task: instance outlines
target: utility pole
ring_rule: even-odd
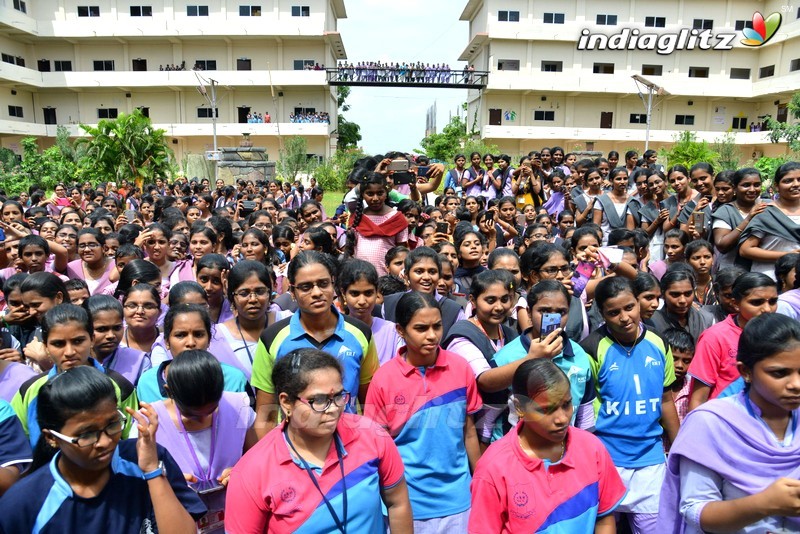
[[[217,134],[216,126],[217,120],[217,110],[216,89],[217,81],[213,79],[210,79],[211,87],[211,91],[210,102],[212,110],[212,125],[213,145],[213,149],[216,157],[214,166],[215,174],[215,183],[218,177],[218,167],[220,154],[218,153]]]
[[[637,84],[637,89],[639,89],[639,95],[643,102],[646,110],[646,126],[645,151],[649,150],[649,140],[650,134],[652,113],[653,95],[662,96],[669,96],[670,94],[661,87],[639,75],[633,75],[632,77]],[[646,100],[641,90],[639,84],[644,85],[647,89],[647,98]]]

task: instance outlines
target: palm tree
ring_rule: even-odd
[[[154,182],[157,177],[165,178],[172,172],[174,155],[168,146],[164,134],[166,130],[154,129],[149,118],[136,109],[132,114],[120,114],[117,119],[104,119],[99,121],[96,127],[81,124],[80,126],[90,137],[78,139],[76,143],[82,152],[81,167],[84,174],[107,181],[113,178],[118,182],[125,180],[135,182],[140,188],[144,182]]]

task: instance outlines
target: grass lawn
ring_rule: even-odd
[[[335,213],[336,209],[341,203],[341,201],[345,193],[338,191],[325,191],[322,203],[326,213],[328,217],[332,217]]]

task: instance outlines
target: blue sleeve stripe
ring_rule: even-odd
[[[12,417],[16,417],[16,413],[13,409],[9,403],[3,400],[0,400],[0,422],[4,421]]]
[[[46,498],[43,503],[40,511],[36,518],[34,526],[32,530],[32,534],[37,534],[44,529],[65,501],[72,497],[73,492],[70,487],[57,472],[56,463],[59,455],[57,454],[51,461],[49,466],[54,482]]]
[[[357,468],[346,475],[345,480],[348,488],[352,488],[362,481],[375,474],[378,469],[379,459],[375,458],[364,463]],[[341,495],[344,487],[341,479],[326,493],[326,498],[331,501]],[[321,500],[317,508],[325,506],[324,500]]]
[[[539,531],[542,531],[557,523],[575,518],[583,514],[587,511],[598,506],[599,496],[599,486],[597,482],[593,482],[585,487],[576,494],[556,507],[549,515],[546,521],[539,527]]]
[[[443,394],[428,401],[415,412],[418,413],[427,409],[440,406],[454,402],[460,401],[466,398],[467,391],[466,387],[462,387]]]
[[[113,472],[136,478],[143,478],[143,473],[137,464],[121,457],[118,445],[113,455],[111,466]]]
[[[627,489],[623,494],[621,498],[612,506],[607,510],[601,512],[598,510],[597,518],[601,518],[614,512],[616,509],[626,497],[628,493]]]

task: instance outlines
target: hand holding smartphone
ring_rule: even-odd
[[[539,335],[539,339],[542,340],[554,331],[560,328],[561,318],[561,314],[551,313],[543,313],[542,316],[541,326]]]

